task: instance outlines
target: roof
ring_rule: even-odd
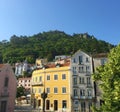
[[[17,80],[30,80],[32,78],[30,77],[26,77],[24,78],[20,78]]]
[[[70,66],[70,60],[66,60],[64,64],[63,62],[62,64],[58,62],[59,63],[48,63],[41,68],[37,68],[37,71],[39,69],[43,69],[43,67],[48,68],[46,69],[51,68],[56,68],[57,66],[62,67]]]
[[[107,58],[108,57],[108,53],[99,53],[97,54],[93,54],[93,58],[101,58],[106,57]]]
[[[2,68],[4,65],[5,64],[0,64],[0,68]]]

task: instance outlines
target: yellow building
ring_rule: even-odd
[[[45,64],[47,65],[40,64],[43,66],[40,68],[35,70],[32,75],[32,93],[31,91],[32,97],[32,101],[34,105],[34,107],[38,107],[43,110],[44,110],[44,101],[42,97],[41,99],[41,95],[44,91],[44,89],[46,94],[47,92],[47,98],[45,100],[45,111],[52,111],[63,112],[63,111],[67,112],[71,112],[72,108],[71,110],[71,83],[70,76],[71,78],[70,67],[70,60],[64,60],[63,62],[58,64],[59,63],[53,64]]]

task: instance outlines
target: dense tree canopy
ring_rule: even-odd
[[[94,75],[93,73],[93,79],[96,81],[101,81],[100,87],[103,93],[102,98],[104,102],[102,106],[98,109],[97,108],[95,112],[120,112],[120,45],[116,46],[118,47],[112,49],[110,52],[109,56],[108,57],[108,61],[104,66],[98,67],[97,71]]]
[[[17,98],[23,96],[25,96],[25,88],[22,86],[21,86],[17,88],[16,98],[17,96]]]
[[[114,46],[106,42],[101,40],[97,40],[94,36],[91,36],[87,33],[81,34],[77,34],[69,35],[61,31],[59,31],[55,30],[57,31],[52,31],[40,33],[32,36],[19,36],[13,35],[10,39],[10,41],[2,40],[4,41],[0,42],[0,62],[3,63],[9,62],[10,63],[14,63],[18,61],[22,61],[26,59],[27,59],[29,63],[34,63],[36,58],[41,57],[48,58],[48,60],[53,60],[56,55],[70,55],[70,54],[75,52],[80,49],[89,53],[91,53],[95,48],[96,50],[96,52],[109,52],[110,49],[114,47]]]

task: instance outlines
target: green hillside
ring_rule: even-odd
[[[115,46],[111,44],[102,40],[99,40],[93,36],[90,36],[88,33],[78,34],[69,35],[64,32],[55,30],[57,31],[52,31],[40,33],[36,34],[32,36],[19,36],[13,35],[10,39],[10,41],[2,40],[4,41],[0,42],[0,62],[3,63],[10,62],[8,63],[13,63],[27,59],[28,62],[30,63],[34,63],[36,58],[40,57],[41,58],[48,58],[48,60],[53,60],[56,55],[70,55],[80,49],[88,53],[94,53],[109,52],[110,49],[114,47]]]

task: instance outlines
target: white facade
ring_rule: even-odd
[[[72,97],[73,107],[72,107],[74,111],[75,112],[91,112],[90,108],[94,101],[95,96],[94,89],[94,84],[91,78],[91,74],[93,73],[93,70],[92,57],[91,57],[85,53],[81,51],[76,52],[72,57],[71,59],[71,63],[72,79]]]
[[[16,63],[15,66],[15,74],[16,76],[21,75],[22,75],[22,64],[20,63]]]
[[[27,70],[29,69],[27,61],[22,62],[24,63],[16,63],[15,66],[15,74],[16,76],[23,75],[24,70],[25,71],[29,71]]]
[[[26,89],[30,89],[31,87],[31,78],[19,78],[18,81],[18,87],[22,86]]]

